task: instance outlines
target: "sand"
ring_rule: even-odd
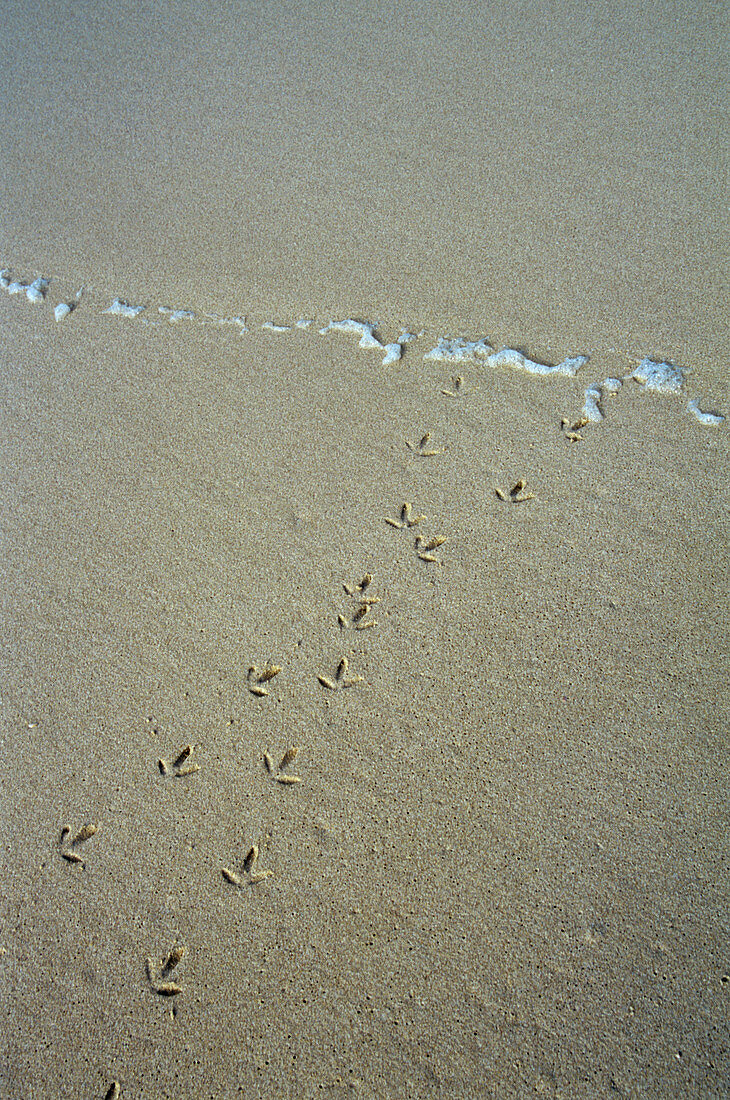
[[[2,1098],[184,1097],[722,1097],[728,1094],[727,823],[728,421],[703,423],[692,410],[730,415],[722,268],[727,238],[718,88],[725,57],[722,16],[716,5],[502,5],[220,4],[92,6],[91,2],[12,5],[2,48],[4,162],[0,219],[4,601],[1,675],[4,886],[0,925]],[[445,339],[484,344],[461,362],[427,357]],[[683,370],[674,389],[651,389],[645,360]],[[506,347],[547,368],[587,355],[575,373],[530,373]],[[359,333],[321,330],[350,318],[371,325],[376,347],[359,347]],[[383,366],[387,344],[402,356]]]

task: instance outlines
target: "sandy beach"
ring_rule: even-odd
[[[0,913],[1,1097],[13,1100],[304,1098],[723,1097],[728,1095],[727,810],[728,445],[726,136],[720,128],[727,31],[717,5],[516,5],[245,3],[92,6],[91,1],[9,4],[0,70],[4,167],[0,183],[3,649],[0,677],[3,885]]]

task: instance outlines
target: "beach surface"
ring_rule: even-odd
[[[10,3],[1,52],[3,167],[0,190],[3,644],[0,672],[3,892],[0,910],[1,1096],[19,1100],[356,1097],[726,1097],[729,1083],[727,942],[728,548],[727,198],[720,90],[727,34],[719,5],[499,4],[242,4],[96,5]]]

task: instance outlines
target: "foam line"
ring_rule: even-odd
[[[348,333],[352,332],[360,335],[359,347],[364,348],[372,348],[383,349],[383,345],[374,335],[375,326],[371,324],[360,322],[352,319],[348,319],[338,322],[332,322],[331,320],[327,326],[319,330],[320,335],[325,335],[331,331]]]
[[[487,365],[493,368],[505,366],[526,371],[531,374],[542,375],[559,374],[574,377],[577,372],[588,360],[587,356],[578,356],[566,359],[557,365],[551,366],[533,361],[514,349],[505,349],[487,357]]]
[[[239,328],[239,336],[249,332],[245,318],[240,316],[228,317],[223,317],[213,314],[206,313],[205,317],[213,323],[223,326],[234,326]]]
[[[688,410],[702,423],[706,425],[719,426],[725,421],[725,417],[721,414],[707,411],[703,412],[700,408],[697,400],[690,400],[687,406]]]
[[[195,315],[192,311],[185,309],[172,309],[168,307],[160,306],[157,311],[161,314],[166,315],[171,323],[175,323],[184,320],[195,320]]]
[[[106,314],[118,315],[127,318],[135,318],[146,308],[143,306],[132,306],[128,303],[116,297],[109,308],[103,311]]]
[[[472,362],[479,358],[486,358],[493,350],[485,338],[469,342],[462,338],[452,339],[441,337],[436,347],[432,349],[424,355],[424,360],[452,363]]]
[[[534,361],[514,348],[503,348],[495,353],[486,337],[471,341],[461,337],[442,337],[436,345],[424,354],[424,360],[454,364],[483,362],[492,369],[506,367],[523,371],[536,376],[561,375],[573,378],[589,359],[587,355],[569,357],[554,365]],[[585,390],[584,416],[591,422],[599,422],[604,419],[603,399],[618,393],[624,382],[631,379],[643,385],[645,389],[664,394],[680,394],[688,369],[645,356],[632,373],[622,378],[606,378],[602,384],[594,383]],[[318,331],[322,336],[331,332],[350,333],[359,336],[359,348],[384,351],[383,365],[389,365],[402,359],[404,345],[426,335],[424,330],[414,333],[404,328],[397,341],[383,344],[375,334],[375,324],[349,318],[339,321],[330,321]],[[213,324],[235,327],[241,336],[249,332],[245,316],[226,317],[203,311],[199,315],[188,309],[159,306],[156,311],[170,322],[189,321],[199,324]],[[0,287],[13,296],[24,295],[31,303],[46,302],[50,279],[39,275],[31,281],[13,277],[9,267],[0,271]],[[103,313],[133,319],[146,311],[145,305],[133,305],[117,296]],[[285,334],[297,329],[304,330],[316,323],[315,319],[303,317],[289,326],[266,320],[261,326],[264,330]],[[719,426],[726,421],[721,413],[702,410],[694,399],[686,407],[702,424]],[[56,322],[64,320],[78,306],[83,290],[82,286],[74,300],[61,301],[52,307]],[[157,325],[161,323],[146,315],[140,318],[139,324]]]

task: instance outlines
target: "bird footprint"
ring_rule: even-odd
[[[181,751],[170,766],[163,758],[158,760],[158,767],[161,775],[166,776],[171,772],[173,777],[180,778],[188,776],[195,773],[200,770],[200,766],[196,763],[192,762],[188,763],[189,758],[194,750],[194,746],[188,744]]]
[[[75,851],[76,846],[80,845],[95,835],[98,830],[98,824],[88,823],[82,827],[68,844],[66,842],[68,835],[71,831],[68,826],[64,826],[61,832],[60,841],[61,856],[68,862],[78,864],[85,868],[85,863],[81,855]]]
[[[400,512],[400,520],[395,520],[386,516],[385,522],[391,526],[400,529],[411,527],[429,518],[422,514],[413,515],[412,504],[406,501],[402,506]]]
[[[464,377],[461,374],[452,380],[452,389],[442,389],[442,393],[445,395],[456,398],[468,392],[463,388],[464,382]]]
[[[525,482],[521,478],[513,487],[508,494],[498,487],[495,487],[495,494],[501,501],[506,502],[516,503],[528,501],[534,498],[534,494],[525,492]]]
[[[301,783],[301,776],[283,772],[287,765],[294,761],[298,755],[299,751],[299,746],[292,746],[286,750],[279,764],[278,769],[279,774],[275,774],[276,770],[272,758],[268,752],[264,752],[264,763],[268,772],[282,785],[293,785]]]
[[[415,548],[417,556],[423,561],[432,563],[443,564],[431,552],[441,546],[449,540],[444,536],[437,536],[432,538],[427,541],[418,536],[415,540]]]
[[[429,446],[431,438],[430,432],[426,432],[417,444],[415,444],[409,440],[406,440],[406,444],[409,449],[419,457],[427,457],[436,456],[445,453],[444,449],[436,450]]]
[[[182,993],[182,987],[175,982],[170,980],[170,976],[185,955],[186,949],[181,945],[176,945],[168,954],[159,966],[155,964],[151,958],[146,959],[146,972],[148,981],[152,989],[161,996],[176,996]]]
[[[339,688],[347,688],[359,682],[364,682],[364,677],[359,675],[347,677],[349,663],[347,658],[343,657],[339,663],[333,680],[321,674],[317,674],[317,678],[322,686],[333,691]]]
[[[247,677],[247,684],[249,692],[258,697],[268,696],[269,692],[263,685],[270,681],[281,672],[281,666],[275,665],[268,663],[264,669],[259,669],[255,666],[251,666],[248,670]]]
[[[254,844],[249,850],[243,861],[243,872],[249,883],[253,885],[273,876],[273,870],[258,870],[257,866],[259,855],[258,845]],[[222,875],[226,881],[237,888],[242,888],[245,881],[243,877],[226,867],[222,867]]]

